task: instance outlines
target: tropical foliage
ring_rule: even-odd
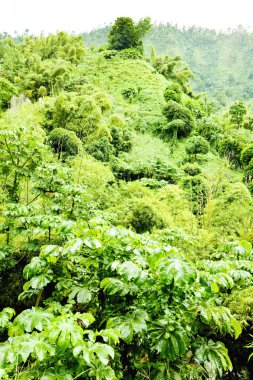
[[[81,37],[60,33],[46,37],[22,36],[16,39],[1,35],[0,54],[1,89],[0,100],[0,277],[1,281],[0,312],[0,378],[18,380],[119,379],[182,380],[251,379],[253,375],[251,359],[252,345],[253,266],[252,262],[253,168],[252,158],[253,134],[250,125],[250,109],[240,99],[225,108],[215,108],[206,95],[195,93],[191,84],[192,72],[179,56],[157,56],[153,49],[151,62],[142,58],[142,39],[151,26],[148,18],[135,24],[132,19],[120,17],[112,27],[108,45],[98,48],[85,48]]]

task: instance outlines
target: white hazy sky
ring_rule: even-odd
[[[124,1],[120,0],[5,0],[1,2],[0,19],[0,32],[5,31],[12,34],[14,31],[23,32],[27,28],[31,33],[38,34],[42,31],[46,33],[58,30],[73,31],[77,33],[90,30],[111,23],[119,16],[131,16],[136,22],[141,18],[149,16],[153,23],[158,22],[169,23],[188,26],[195,25],[220,30],[224,30],[242,25],[253,30],[253,0],[128,0]]]

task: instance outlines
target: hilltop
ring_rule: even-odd
[[[251,67],[251,62],[253,58],[253,52],[252,48],[253,40],[253,33],[246,30],[241,27],[225,32],[219,32],[194,26],[187,28],[180,28],[174,25],[169,24],[165,25],[155,25],[144,39],[145,52],[148,58],[150,56],[151,46],[155,48],[157,54],[162,55],[179,55],[189,65],[190,69],[195,75],[193,82],[194,89],[199,92],[206,92],[220,103],[224,105],[236,99],[241,99],[250,100],[253,96],[252,88],[253,86],[253,75]],[[93,46],[97,47],[107,43],[107,37],[110,27],[108,26],[82,35],[87,46]]]

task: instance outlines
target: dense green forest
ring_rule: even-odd
[[[105,37],[103,29],[89,36],[76,36],[60,32],[54,35],[36,37],[27,35],[12,37],[2,33],[0,41],[0,214],[0,378],[16,380],[72,380],[77,379],[116,380],[216,380],[253,379],[252,354],[253,263],[252,259],[253,229],[253,122],[248,105],[237,91],[239,86],[228,85],[233,101],[222,103],[227,95],[225,72],[215,90],[210,89],[215,101],[203,92],[207,74],[219,78],[221,64],[227,71],[227,64],[219,62],[211,69],[207,60],[204,74],[192,84],[193,75],[189,68],[200,51],[198,45],[188,57],[186,52],[179,58],[177,49],[180,43],[174,40],[175,32],[188,39],[188,49],[201,30],[180,30],[171,26],[170,42],[165,51],[164,39],[159,44],[159,30],[168,31],[168,27],[152,27],[149,17],[135,24],[131,18],[119,17]],[[153,47],[145,57],[145,47],[152,36]],[[239,83],[251,99],[246,80]],[[217,41],[217,35],[210,33],[210,40]],[[245,68],[238,63],[241,78]],[[221,53],[227,49],[220,39]],[[203,45],[205,40],[209,32],[203,31]],[[243,65],[248,66],[242,55]]]
[[[242,27],[224,32],[220,32],[195,26],[186,28],[180,28],[175,25],[168,24],[166,25],[155,25],[150,32],[144,37],[144,44],[147,57],[150,57],[150,52],[153,46],[159,55],[179,55],[187,63],[194,74],[193,87],[195,91],[199,92],[203,91],[216,100],[218,104],[226,105],[230,102],[239,98],[250,100],[253,96],[253,72],[251,63],[253,59],[253,33],[248,31]],[[107,26],[83,35],[86,45],[98,47],[107,43],[107,36],[111,27]]]

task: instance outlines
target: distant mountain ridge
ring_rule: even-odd
[[[181,28],[168,24],[161,24],[157,26],[154,26],[144,40],[145,51],[148,58],[150,55],[151,47],[154,47],[157,55],[180,55],[189,66],[195,75],[193,86],[196,91],[206,92],[212,97],[216,99],[220,104],[224,105],[236,99],[242,99],[249,100],[253,98],[253,69],[252,65],[253,55],[253,33],[248,31],[240,26],[236,29],[225,32],[217,32],[214,30],[193,26],[188,28]],[[87,46],[91,46],[98,47],[107,43],[107,36],[111,26],[107,26],[82,35]]]

